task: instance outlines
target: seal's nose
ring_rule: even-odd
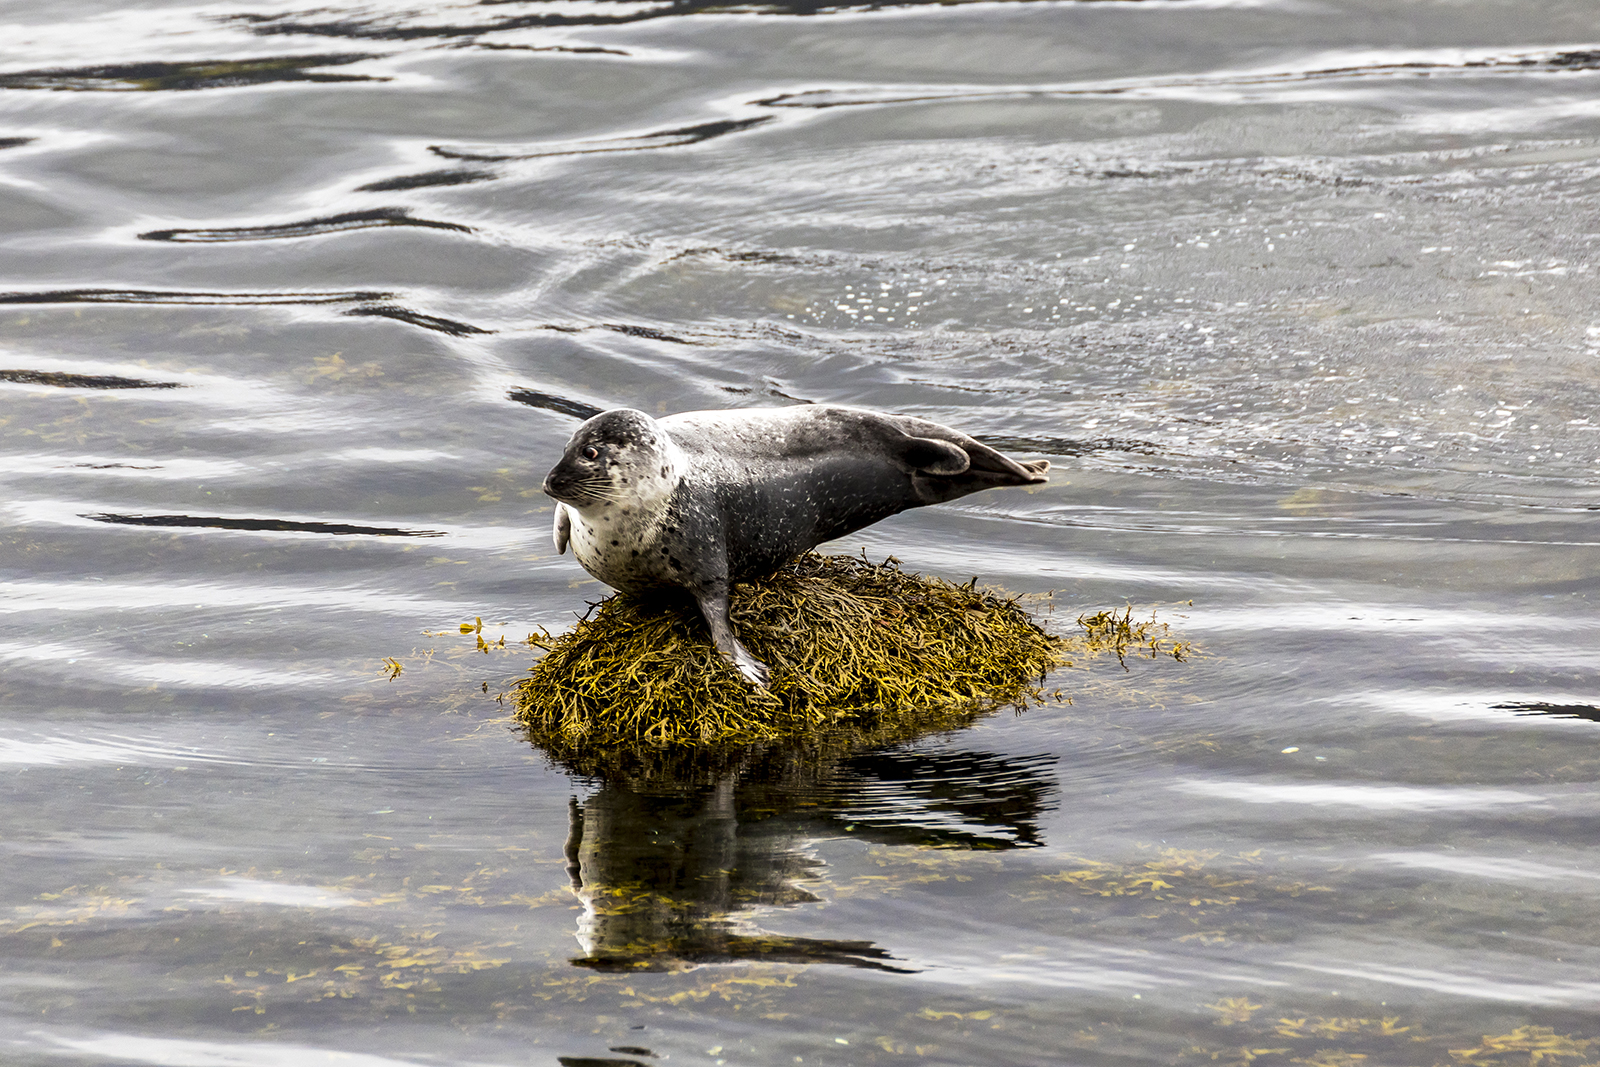
[[[547,475],[542,484],[542,490],[546,495],[558,500],[564,500],[569,496],[573,483],[572,472],[564,470],[562,464],[557,464]]]

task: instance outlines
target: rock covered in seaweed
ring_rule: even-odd
[[[733,623],[753,652],[773,668],[770,691],[752,690],[713,648],[692,599],[666,594],[627,594],[610,597],[571,631],[549,642],[548,653],[516,687],[517,716],[533,735],[568,744],[634,740],[661,744],[754,742],[801,735],[840,726],[893,734],[895,720],[916,719],[919,733],[929,728],[928,715],[948,717],[951,729],[995,708],[1028,700],[1047,671],[1063,662],[1059,641],[1040,628],[1014,599],[903,571],[893,559],[877,565],[858,558],[805,555],[765,581],[735,587],[732,610]]]

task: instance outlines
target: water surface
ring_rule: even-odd
[[[1600,315],[1594,298],[1600,178],[1600,41],[1587,3],[1164,0],[724,9],[690,3],[61,3],[7,7],[0,86],[0,428],[5,476],[0,696],[0,1058],[16,1064],[885,1064],[1592,1065],[1600,1061],[1600,671]],[[740,763],[640,758],[626,774],[561,765],[517,735],[497,699],[535,655],[522,636],[565,626],[604,590],[552,547],[541,478],[586,410],[623,404],[654,412],[805,402],[853,403],[941,420],[1055,468],[1046,488],[995,492],[897,517],[831,547],[1031,595],[1049,625],[1131,602],[1201,649],[1189,662],[1096,660],[1050,678],[1065,699],[889,749],[769,754]]]

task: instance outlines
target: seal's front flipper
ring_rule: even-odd
[[[729,621],[729,598],[728,591],[724,588],[704,595],[696,594],[696,599],[710,630],[714,643],[723,656],[736,668],[751,685],[757,688],[766,688],[769,676],[769,669],[751,654],[735,637]]]
[[[553,537],[559,554],[565,554],[569,543],[571,530],[571,515],[563,504],[556,504],[553,531]]]

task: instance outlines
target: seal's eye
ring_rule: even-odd
[[[583,453],[584,457],[591,460],[597,459],[599,456],[599,451],[592,446],[583,449]]]

